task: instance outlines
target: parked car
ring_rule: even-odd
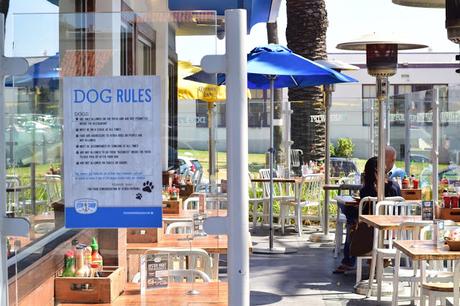
[[[340,177],[347,176],[352,173],[360,174],[360,173],[357,168],[355,161],[351,159],[347,158],[335,157],[331,157],[330,161],[331,163],[331,177]]]
[[[420,154],[410,154],[410,161],[413,162],[430,163],[431,163],[431,159],[430,158]]]
[[[460,181],[460,166],[456,165],[450,165],[449,167],[440,171],[439,170],[438,176],[439,180],[446,178],[449,182],[451,184],[458,184]]]
[[[202,166],[201,164],[196,158],[192,157],[178,156],[179,168],[180,174],[183,175],[187,173],[187,171],[189,171],[193,173],[198,170],[202,170]]]

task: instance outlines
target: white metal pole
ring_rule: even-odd
[[[2,229],[4,226],[4,219],[6,216],[6,201],[2,201],[0,207],[0,230],[2,230],[0,234],[0,255],[1,263],[0,267],[1,287],[1,292],[0,305],[8,305],[8,280],[7,257],[7,252],[6,237]],[[5,125],[4,118],[5,120],[4,99],[4,87],[3,83],[4,77],[3,74],[0,79],[3,82],[0,86],[0,187],[0,199],[6,199],[6,192],[5,188],[6,184],[6,174],[5,151],[5,142],[4,129]],[[1,34],[0,51],[3,55],[3,15],[1,15],[0,21],[1,25],[0,28]]]
[[[411,124],[410,119],[410,100],[406,98],[404,100],[405,114],[404,112],[405,128],[404,150],[405,158],[405,172],[410,175],[410,157],[411,153],[410,128]]]
[[[228,171],[228,253],[229,306],[249,306],[249,249],[248,196],[248,105],[246,89],[247,85],[247,60],[245,51],[246,27],[246,10],[225,10],[226,46],[226,59],[227,107],[226,118],[227,126],[226,133],[227,137]]]
[[[274,231],[273,224],[273,188],[274,190],[273,182],[274,172],[273,174],[274,160],[274,140],[273,138],[274,126],[273,122],[274,118],[274,76],[270,76],[270,133],[269,140],[270,138],[269,157],[269,173],[270,179],[269,210],[269,251],[273,250]]]
[[[438,172],[439,150],[439,115],[440,93],[439,88],[433,88],[432,113],[433,114],[432,121],[432,193],[434,208],[438,200]],[[435,219],[435,212],[433,216]]]

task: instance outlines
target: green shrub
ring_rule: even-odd
[[[336,154],[334,145],[331,143],[329,146],[330,152],[330,156],[332,157],[336,157]]]
[[[335,150],[335,156],[340,157],[351,158],[353,154],[353,152],[354,146],[351,139],[349,138],[339,138],[336,145]]]

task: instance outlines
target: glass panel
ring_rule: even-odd
[[[184,78],[200,70],[199,63],[203,55],[216,53],[217,20],[214,12],[159,12],[147,1],[123,1],[122,12],[102,13],[14,14],[13,45],[9,46],[12,56],[25,56],[31,66],[27,75],[8,78],[6,82],[6,111],[7,117],[5,133],[7,141],[8,191],[7,208],[11,215],[28,217],[32,223],[31,236],[16,244],[17,254],[9,259],[11,277],[25,269],[31,257],[37,259],[51,251],[49,245],[55,245],[65,234],[68,239],[77,232],[63,228],[63,194],[61,180],[65,170],[73,165],[63,163],[61,154],[63,141],[62,82],[63,77],[77,76],[92,77],[107,76],[156,75],[161,77],[161,157],[164,174],[163,189],[164,229],[128,229],[128,237],[135,236],[151,241],[140,246],[146,249],[162,246],[179,246],[190,251],[199,248],[208,253],[211,263],[205,268],[211,280],[226,280],[226,274],[219,275],[220,254],[225,258],[227,247],[227,236],[204,234],[203,219],[209,216],[225,216],[227,207],[226,178],[225,103],[200,102],[208,93],[203,84],[184,80]],[[132,281],[139,270],[139,248],[128,242],[128,280]],[[178,221],[186,222],[185,234],[165,234],[166,224]],[[110,261],[114,255],[101,240],[100,253]],[[201,284],[185,284],[185,290],[210,291]],[[225,290],[215,290],[216,301],[227,301]],[[60,10],[74,12],[79,10],[68,3],[61,3]],[[58,249],[63,261],[70,244]],[[102,232],[84,228],[84,233],[90,232],[98,237]],[[167,216],[166,208],[180,210]],[[218,289],[226,283],[214,283],[211,288]],[[182,62],[188,62],[189,70],[182,70]],[[86,244],[91,243],[86,235],[80,242]],[[42,37],[35,43],[31,43],[30,37]],[[210,153],[210,143],[216,150],[215,156]],[[177,171],[170,181],[168,171]],[[14,246],[16,238],[11,237],[9,244]],[[192,199],[185,204],[188,197],[196,198],[195,205]],[[36,25],[47,25],[46,31]],[[23,280],[21,285],[33,286]],[[107,12],[110,8],[96,8]],[[199,45],[199,49],[189,47]]]

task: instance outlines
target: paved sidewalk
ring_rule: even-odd
[[[352,294],[356,275],[354,270],[344,274],[333,274],[332,272],[340,262],[340,258],[333,259],[333,243],[313,243],[308,241],[309,234],[306,230],[304,235],[300,238],[293,232],[287,232],[286,236],[275,235],[275,246],[281,246],[298,249],[298,253],[278,255],[271,255],[251,254],[250,266],[251,305],[312,305],[317,306],[328,305],[378,305],[375,298],[366,299],[364,295]],[[268,231],[259,230],[252,232],[252,241],[255,246],[268,246]],[[390,305],[391,297],[384,297],[382,305]]]

